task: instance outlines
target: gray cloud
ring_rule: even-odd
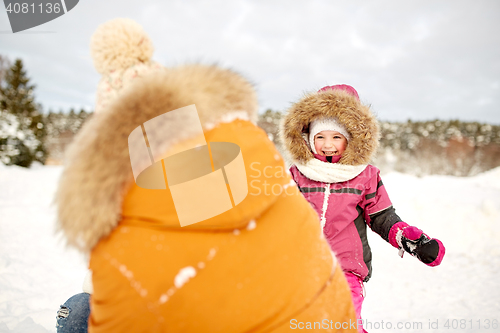
[[[29,75],[37,85],[37,99],[46,108],[93,107],[94,95],[99,76],[93,67],[88,46],[91,35],[98,25],[116,17],[131,17],[142,25],[155,43],[154,59],[167,66],[193,61],[216,62],[239,71],[256,84],[262,108],[285,109],[306,91],[313,91],[327,84],[345,83],[354,85],[364,102],[371,103],[381,119],[388,120],[451,118],[481,121],[500,124],[500,50],[499,23],[500,5],[499,1],[401,1],[393,0],[336,2],[330,1],[159,1],[109,1],[83,0],[69,13],[58,19],[23,33],[14,34],[0,33],[1,53],[13,58],[20,57],[25,61]],[[10,30],[5,12],[0,12],[0,31]],[[49,30],[54,33],[32,33]]]

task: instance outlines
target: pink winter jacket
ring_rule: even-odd
[[[352,272],[367,282],[371,275],[371,263],[372,257],[366,234],[367,226],[387,240],[390,228],[401,219],[396,214],[380,177],[379,169],[369,164],[359,175],[352,179],[341,183],[325,183],[309,179],[300,172],[294,164],[290,169],[293,178],[304,196],[311,204],[316,211],[323,227],[324,234],[345,272]]]
[[[390,228],[401,220],[396,214],[380,178],[378,168],[368,165],[375,155],[380,134],[378,122],[368,105],[361,103],[358,96],[341,89],[308,93],[286,111],[281,124],[280,139],[291,163],[291,174],[305,197],[312,205],[318,214],[327,240],[341,263],[343,270],[357,275],[367,282],[371,275],[371,252],[366,235],[367,225],[388,242]],[[314,120],[326,117],[334,119],[347,130],[350,136],[349,142],[341,157],[332,158],[332,162],[328,162],[325,157],[313,154],[309,142],[309,126]]]

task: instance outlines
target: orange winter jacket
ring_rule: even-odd
[[[236,120],[230,123],[223,123],[206,133],[207,142],[233,142],[241,147],[250,186],[248,195],[239,205],[224,213],[199,223],[184,227],[180,226],[169,190],[146,190],[134,185],[125,196],[122,220],[108,237],[100,241],[91,253],[90,268],[93,272],[94,291],[91,302],[90,332],[276,332],[287,331],[299,325],[306,327],[307,323],[321,322],[324,328],[355,320],[353,309],[350,303],[350,293],[342,273],[321,235],[317,216],[285,172],[283,161],[263,131],[247,121]],[[193,210],[198,204],[193,202]]]
[[[81,130],[67,153],[67,163],[61,177],[56,199],[58,206],[58,226],[70,244],[90,255],[93,289],[89,327],[90,333],[129,332],[281,332],[304,328],[316,328],[326,332],[355,332],[355,315],[348,286],[340,268],[321,232],[317,214],[300,193],[285,168],[283,160],[263,130],[254,125],[249,119],[256,119],[257,105],[253,87],[236,73],[213,66],[187,65],[138,79],[105,110],[94,116]],[[173,195],[175,189],[145,189],[135,185],[128,142],[129,135],[139,126],[156,117],[192,104],[196,106],[206,143],[229,142],[239,146],[246,174],[248,194],[223,213],[199,222],[181,227]],[[180,117],[157,127],[158,135],[166,140],[166,150],[182,146],[190,138],[179,124],[186,119]],[[205,200],[197,199],[187,205],[188,209],[197,210],[203,206]]]

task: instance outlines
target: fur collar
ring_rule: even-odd
[[[313,120],[323,117],[335,117],[347,130],[352,137],[338,164],[349,166],[360,166],[368,164],[373,157],[378,146],[379,134],[378,122],[368,106],[361,103],[356,98],[341,90],[309,93],[291,107],[286,113],[281,124],[280,135],[284,147],[294,164],[306,165],[310,160],[314,160],[313,154],[307,142],[304,138],[309,132],[309,125]]]
[[[195,103],[202,124],[210,126],[224,120],[228,114],[234,111],[244,111],[249,119],[255,121],[257,113],[256,94],[251,84],[237,73],[214,66],[188,65],[176,68],[163,70],[137,79],[101,113],[94,115],[79,132],[66,154],[65,167],[60,179],[55,201],[57,208],[57,229],[64,233],[67,243],[86,252],[92,249],[101,238],[109,234],[119,222],[123,199],[133,179],[128,148],[128,137],[131,132],[146,121],[166,112],[190,105]],[[190,133],[179,133],[177,123],[178,119],[162,129],[165,139],[165,147],[171,147],[181,140],[189,137]]]

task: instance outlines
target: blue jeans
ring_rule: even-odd
[[[89,302],[90,294],[86,293],[81,293],[73,296],[66,301],[60,308],[57,314],[57,325],[56,323],[57,333],[87,333],[88,321],[90,313],[90,307]]]

